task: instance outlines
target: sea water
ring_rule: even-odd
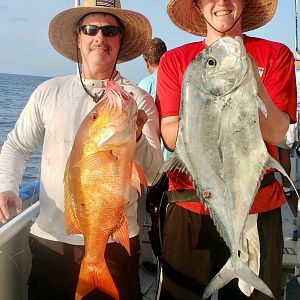
[[[0,73],[0,149],[8,134],[13,128],[15,123],[33,91],[38,85],[49,78],[45,77],[24,75],[8,74]],[[40,171],[40,166],[41,148],[38,148],[31,156],[27,164],[22,181],[22,186],[32,182],[37,179],[39,179]]]

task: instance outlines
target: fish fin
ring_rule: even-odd
[[[299,195],[295,186],[293,182],[280,163],[270,155],[269,155],[268,159],[264,167],[265,170],[270,168],[274,168],[276,169],[288,179],[296,194],[298,199],[299,199]]]
[[[67,234],[78,234],[82,233],[82,231],[79,224],[74,208],[74,200],[72,200],[72,196],[68,193],[65,192],[65,207],[64,218],[65,230]]]
[[[69,167],[69,161],[68,159],[66,166],[64,177],[64,218],[65,230],[67,234],[75,234],[82,233],[77,217],[76,212],[74,205],[75,202],[72,189],[72,185],[70,182],[69,171],[68,173]]]
[[[233,279],[237,278],[241,279],[250,284],[256,289],[267,295],[272,298],[275,298],[272,292],[262,279],[257,276],[249,267],[238,258],[234,261],[231,257],[228,260],[221,270],[215,276],[207,286],[205,290],[203,295],[203,299],[205,299],[212,295],[215,292],[224,286]]]
[[[223,224],[223,223],[218,214],[214,213],[215,210],[210,208],[212,207],[211,206],[209,198],[206,201],[203,197],[203,192],[200,188],[199,189],[195,183],[194,184],[195,188],[196,186],[196,191],[199,198],[205,208],[210,214],[211,219],[212,219],[215,226],[220,235],[223,239],[228,247],[230,247],[230,239],[227,232],[224,227],[220,225]]]
[[[112,235],[113,240],[120,243],[126,250],[130,256],[131,253],[130,250],[129,236],[128,229],[128,222],[126,217],[124,216],[120,226],[117,229]]]
[[[75,300],[79,300],[83,298],[87,294],[94,289],[97,288],[101,291],[109,295],[115,299],[119,299],[118,292],[112,277],[107,266],[105,262],[100,264],[91,264],[87,262],[83,259],[81,264],[79,276],[75,296]]]
[[[117,160],[119,156],[114,155],[113,151],[111,150],[102,150],[104,151],[99,151],[84,157],[73,166],[74,167],[72,168],[77,167],[85,169],[92,170],[98,169],[101,170],[100,166],[104,166],[102,165],[108,162],[106,161]]]
[[[148,186],[146,177],[145,176],[143,171],[137,162],[133,161],[132,166],[131,182],[134,187],[136,188],[139,193],[140,196],[141,194],[141,184],[142,184],[147,187]]]
[[[120,145],[124,144],[124,133],[123,131],[119,132],[115,132],[115,131],[111,134],[112,135],[98,144],[97,143],[98,147],[109,148],[107,147],[112,147],[114,145]]]
[[[162,174],[168,171],[175,171],[184,172],[188,174],[189,174],[189,172],[187,168],[183,162],[181,160],[178,155],[176,149],[172,154],[164,163],[159,172],[161,174]]]
[[[265,117],[266,119],[267,117],[267,111],[266,107],[264,103],[258,95],[257,94],[256,100],[257,106],[261,111]]]

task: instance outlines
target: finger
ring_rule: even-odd
[[[6,223],[6,222],[9,218],[9,213],[7,203],[6,201],[2,201],[1,205],[0,206],[0,220],[2,224]]]
[[[16,212],[19,214],[22,210],[22,200],[18,198],[15,203],[16,208]]]

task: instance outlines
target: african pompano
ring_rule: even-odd
[[[284,170],[277,161],[270,156],[263,140],[259,125],[258,108],[266,115],[266,109],[264,104],[257,94],[257,85],[250,59],[247,55],[241,38],[223,37],[198,54],[187,68],[183,79],[178,134],[174,153],[166,163],[161,171],[174,170],[184,171],[190,176],[198,195],[208,209],[218,231],[230,249],[231,256],[218,274],[214,277],[206,288],[203,297],[206,298],[235,278],[240,278],[268,296],[273,297],[271,290],[240,258],[238,254],[242,235],[247,217],[263,176],[268,168],[275,168],[287,176]]]
[[[117,290],[104,258],[106,245],[110,236],[116,241],[121,243],[130,255],[130,250],[127,220],[125,214],[125,207],[129,200],[129,192],[132,183],[140,192],[140,182],[145,183],[145,177],[134,161],[136,142],[136,129],[137,107],[135,100],[121,88],[108,80],[105,90],[104,98],[90,111],[79,127],[66,167],[64,179],[65,189],[65,229],[68,234],[83,233],[85,243],[85,253],[81,265],[76,292],[75,299],[80,299],[95,288],[107,293],[115,299],[119,299]]]

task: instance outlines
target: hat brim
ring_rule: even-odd
[[[61,54],[72,61],[77,61],[77,46],[76,28],[79,21],[82,17],[90,13],[108,13],[113,15],[120,19],[125,28],[125,32],[117,63],[129,61],[139,56],[150,46],[152,34],[152,28],[147,18],[141,14],[129,10],[107,7],[77,7],[75,8],[68,9],[56,15],[52,20],[49,26],[49,31],[48,33],[50,42],[55,49]]]
[[[170,0],[167,6],[167,12],[171,20],[175,25],[183,30],[195,35],[202,36],[207,36],[207,28],[205,20],[202,14],[199,13],[193,0],[186,1],[178,0]],[[250,0],[247,4],[243,11],[242,16],[242,31],[245,32],[253,30],[258,28],[264,25],[271,20],[275,13],[277,6],[278,0]]]

